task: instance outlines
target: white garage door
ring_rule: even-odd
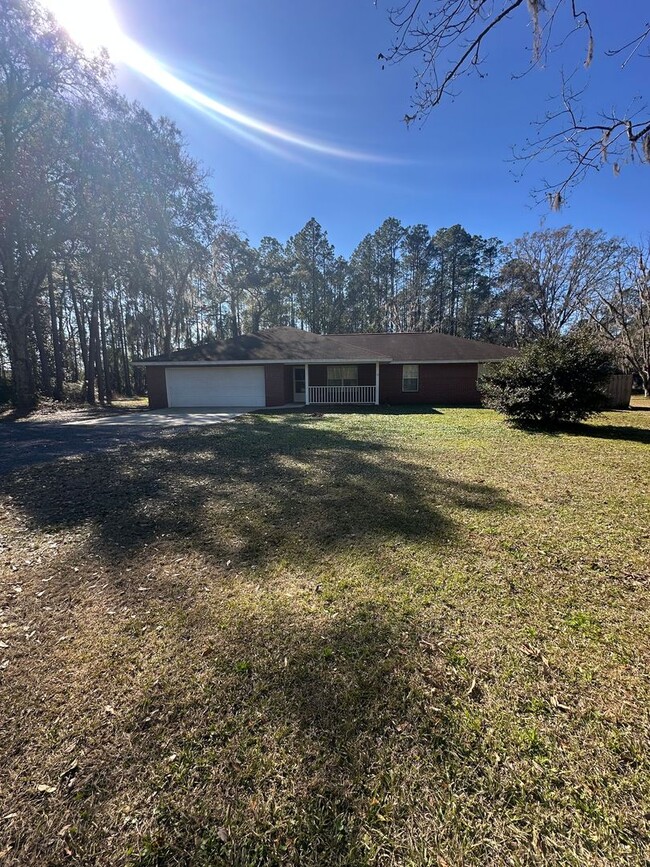
[[[195,368],[166,368],[166,379],[168,402],[169,407],[242,407],[265,406],[265,387],[264,368],[255,366],[235,367],[212,367],[206,366]]]

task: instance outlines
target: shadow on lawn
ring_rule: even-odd
[[[118,742],[134,752],[119,757],[117,768],[106,762],[101,790],[112,797],[124,782],[124,766],[138,766],[142,798],[156,792],[156,811],[134,850],[143,854],[133,864],[253,865],[368,865],[378,863],[371,850],[390,834],[396,863],[400,863],[400,815],[409,815],[431,846],[440,828],[430,828],[430,810],[446,802],[447,773],[453,773],[451,754],[464,748],[454,733],[457,696],[466,685],[450,678],[442,652],[424,649],[413,623],[404,614],[372,604],[358,604],[327,623],[287,607],[259,617],[242,612],[220,636],[219,646],[195,659],[192,648],[205,648],[210,631],[196,610],[186,625],[192,637],[191,646],[171,634],[166,665],[158,669],[155,681],[131,696],[132,704]],[[85,797],[97,804],[103,792],[88,790]],[[93,828],[82,818],[80,836]],[[166,761],[173,748],[174,761]]]
[[[176,556],[192,549],[217,562],[262,562],[277,553],[300,560],[342,546],[396,539],[425,539],[434,544],[448,539],[456,532],[449,507],[483,510],[504,508],[506,503],[497,489],[438,476],[431,466],[424,467],[376,441],[349,436],[300,416],[252,416],[233,425],[214,427],[162,438],[156,444],[134,445],[111,454],[87,454],[76,459],[24,470],[2,481],[0,487],[40,530],[63,530],[92,524],[92,550],[116,562],[141,553],[147,544],[172,545]]]
[[[562,425],[556,428],[524,426],[518,426],[519,430],[532,435],[541,434],[553,436],[565,435],[575,437],[582,437],[611,440],[617,440],[650,444],[650,428],[636,427],[629,425],[601,425],[584,423]]]
[[[384,603],[353,603],[334,614],[276,600],[251,611],[243,597],[227,619],[199,601],[165,626],[161,645],[139,629],[107,626],[106,645],[96,649],[93,664],[75,672],[84,681],[77,703],[38,702],[30,729],[18,727],[3,770],[16,788],[7,839],[21,863],[51,865],[74,863],[139,867],[266,865],[270,867],[364,867],[378,863],[376,849],[396,856],[386,863],[408,863],[409,835],[401,836],[405,817],[425,849],[438,846],[441,828],[429,819],[448,804],[449,781],[457,771],[453,756],[468,749],[456,732],[457,700],[468,685],[449,672],[443,650],[422,642],[422,627],[407,613]],[[69,745],[73,733],[84,740],[72,790],[56,781],[71,762]],[[38,679],[39,690],[55,691],[66,672],[51,664]],[[34,784],[51,778],[57,787],[46,802],[33,796]],[[68,836],[57,833],[63,824],[74,829]],[[44,730],[52,733],[46,738],[33,736]],[[21,701],[34,701],[21,689]]]
[[[573,435],[612,440],[624,440],[632,442],[637,442],[645,444],[650,444],[650,428],[643,428],[621,425],[589,425],[585,424],[566,431],[568,433]]]

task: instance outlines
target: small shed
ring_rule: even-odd
[[[610,409],[628,409],[632,395],[633,379],[633,374],[629,374],[614,374],[610,376],[606,384],[605,391],[607,398],[607,404]]]

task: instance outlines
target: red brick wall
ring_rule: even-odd
[[[292,403],[294,398],[294,390],[293,392],[294,385],[293,374],[294,366],[289,365],[283,367],[284,373],[284,385],[285,403]]]
[[[380,364],[380,402],[391,404],[418,404],[431,403],[445,405],[480,405],[480,397],[477,386],[478,365],[469,363],[441,364],[419,364],[419,392],[402,392],[402,364]]]
[[[268,364],[264,366],[265,374],[265,388],[266,406],[279,406],[288,402],[286,395],[286,386],[285,367],[281,364]]]
[[[309,364],[309,386],[323,386],[327,384],[327,365],[317,365]]]
[[[167,397],[165,368],[156,366],[148,366],[145,368],[146,374],[146,383],[149,405],[151,409],[167,408],[168,404]]]
[[[361,386],[374,386],[376,381],[376,376],[375,363],[363,364],[358,365],[358,384]]]

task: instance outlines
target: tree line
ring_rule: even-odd
[[[115,91],[106,58],[88,59],[33,0],[0,0],[0,380],[20,407],[32,406],[40,394],[62,400],[73,388],[88,403],[144,392],[142,373],[131,361],[208,340],[281,324],[320,332],[436,330],[468,338],[518,345],[538,336],[551,336],[589,321],[618,346],[621,363],[641,376],[646,389],[650,389],[650,278],[648,252],[598,231],[566,228],[529,233],[509,244],[472,234],[459,225],[432,231],[425,225],[405,226],[392,216],[364,238],[349,257],[340,256],[315,218],[285,242],[266,236],[255,246],[215,204],[204,172],[188,154],[180,131],[169,119],[156,118]]]

